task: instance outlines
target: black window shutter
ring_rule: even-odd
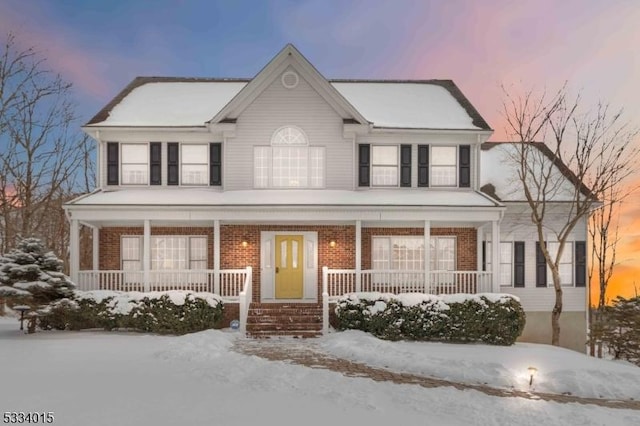
[[[514,287],[525,287],[525,241],[514,241]]]
[[[546,261],[543,254],[540,242],[536,242],[536,287],[547,287],[547,266]]]
[[[487,271],[487,246],[486,241],[482,241],[482,271]]]
[[[161,185],[161,142],[150,142],[150,185]]]
[[[209,163],[210,171],[210,186],[221,186],[222,182],[222,143],[210,143],[210,159]]]
[[[411,145],[401,145],[400,150],[400,187],[411,187]]]
[[[429,145],[418,145],[418,187],[429,187]]]
[[[167,143],[167,185],[179,185],[179,143],[175,142]]]
[[[471,161],[470,156],[470,145],[459,145],[459,187],[470,187],[470,165]]]
[[[359,157],[358,164],[359,162],[358,182],[358,186],[362,187],[366,187],[370,186],[370,144],[359,144]]]
[[[119,181],[119,144],[116,142],[107,142],[107,185],[118,185]]]
[[[575,257],[575,287],[586,287],[586,241],[575,241],[575,249],[574,253]]]

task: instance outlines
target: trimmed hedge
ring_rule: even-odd
[[[64,299],[53,303],[40,314],[39,325],[41,329],[75,330],[97,328],[106,330],[123,329],[164,334],[184,334],[212,328],[222,319],[224,307],[222,301],[212,294],[181,291],[142,293],[126,293],[106,291],[96,291],[94,292],[75,292],[71,299]]]
[[[385,340],[418,340],[422,341],[477,342],[498,345],[512,345],[521,334],[525,324],[525,314],[518,299],[513,295],[488,293],[475,295],[459,294],[440,296],[426,294],[410,293],[396,295],[380,293],[351,293],[340,298],[335,309],[338,330],[354,329],[365,331]]]

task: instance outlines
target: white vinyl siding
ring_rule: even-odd
[[[345,138],[343,134],[343,119],[323,97],[319,95],[300,73],[299,85],[294,89],[287,89],[282,86],[280,78],[276,78],[247,108],[238,114],[235,136],[227,139],[225,155],[225,190],[244,190],[252,188],[269,188],[270,158],[267,154],[274,133],[283,126],[296,127],[303,130],[308,141],[310,150],[307,163],[310,169],[317,169],[309,175],[307,188],[353,189],[353,171],[354,146],[352,138]],[[261,162],[254,163],[255,158],[261,158]]]
[[[432,186],[437,187],[455,187],[457,184],[457,148],[454,146],[433,146],[431,149],[431,154],[430,158],[431,164],[431,177],[430,181]]]
[[[372,186],[398,186],[398,163],[399,161],[398,146],[372,146],[371,175]]]
[[[121,144],[121,181],[122,185],[144,185],[148,184],[149,172],[149,149],[147,144]]]
[[[181,163],[181,179],[180,181],[182,185],[208,185],[209,181],[208,146],[201,144],[197,145],[193,144],[182,144],[181,147],[180,159]]]

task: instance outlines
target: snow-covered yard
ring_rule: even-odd
[[[231,332],[209,331],[178,337],[99,332],[42,332],[32,335],[21,334],[14,318],[0,318],[0,405],[3,411],[53,411],[58,425],[245,425],[249,424],[276,425],[386,425],[390,423],[410,425],[566,425],[640,425],[640,411],[605,408],[591,405],[565,404],[518,398],[492,397],[473,390],[462,391],[451,388],[426,389],[415,385],[402,385],[344,376],[338,373],[238,354],[230,349],[238,334]],[[540,371],[534,382],[539,390],[591,395],[594,390],[608,398],[639,397],[640,368],[606,361],[588,360],[580,354],[539,345],[517,345],[510,348],[464,345],[383,342],[361,333],[335,333],[313,342],[326,351],[392,369],[445,377],[451,379],[527,388],[526,367],[533,363]]]

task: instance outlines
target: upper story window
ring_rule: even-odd
[[[398,186],[398,146],[372,146],[372,160],[371,164],[372,186]]]
[[[198,143],[160,142],[130,143],[106,142],[106,185],[183,185],[188,186],[199,185],[222,186],[222,142]]]
[[[454,146],[433,146],[431,149],[431,185],[438,187],[452,187],[457,186],[457,176],[458,172],[457,167],[457,148]]]
[[[144,185],[148,184],[149,170],[149,149],[147,144],[122,144],[121,149],[121,181],[123,185]]]
[[[209,177],[208,146],[203,144],[181,144],[181,183],[184,185],[209,185]]]
[[[454,187],[467,188],[471,186],[471,145],[447,146],[416,145],[408,144],[388,145],[358,144],[357,173],[358,187]]]
[[[254,187],[259,188],[320,188],[324,186],[325,155],[324,147],[311,147],[305,134],[301,129],[291,126],[287,126],[279,129],[273,134],[270,146],[254,146]]]

